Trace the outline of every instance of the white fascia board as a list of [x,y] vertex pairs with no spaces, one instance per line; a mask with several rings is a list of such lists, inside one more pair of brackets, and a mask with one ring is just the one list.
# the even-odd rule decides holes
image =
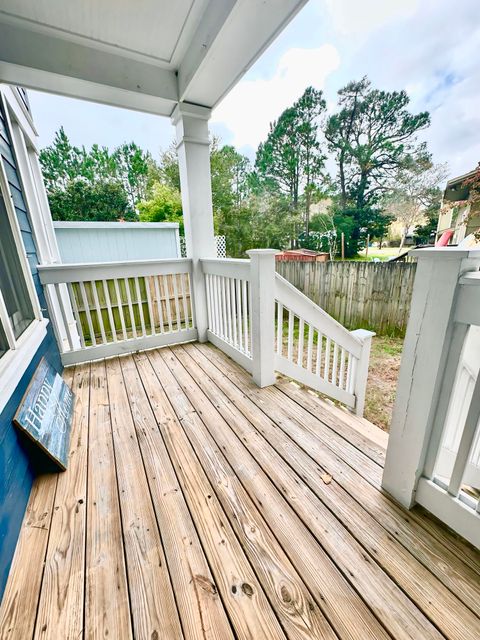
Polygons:
[[24,87],[161,115],[170,115],[178,99],[177,79],[175,72],[155,65],[103,51],[14,25],[0,22],[0,82],[24,86]]
[[[301,8],[306,4],[307,0],[265,0],[261,2],[257,0],[228,0],[219,11],[217,2],[212,0],[204,19],[200,24],[187,53],[178,70],[178,83],[180,100],[213,108],[240,79]],[[224,20],[223,24],[218,23]]]

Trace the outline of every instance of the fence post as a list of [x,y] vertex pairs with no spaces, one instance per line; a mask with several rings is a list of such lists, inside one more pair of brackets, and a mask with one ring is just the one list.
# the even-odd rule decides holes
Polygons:
[[423,473],[438,404],[445,367],[454,329],[453,313],[458,287],[458,279],[462,272],[478,268],[480,261],[480,252],[446,247],[416,250],[412,254],[418,261],[412,299],[411,310],[405,339],[397,391],[390,432],[382,483],[383,488],[405,507],[409,508],[415,503],[415,494],[418,482]]
[[355,412],[358,416],[363,417],[369,364],[370,357],[371,343],[372,339],[376,334],[370,331],[362,329],[358,329],[350,332],[362,341],[362,349],[355,374],[354,389],[354,394],[356,399],[355,406]]
[[275,314],[275,256],[278,252],[272,249],[257,249],[246,251],[250,258],[251,308],[250,316],[252,328],[252,373],[254,382],[261,388],[275,383],[274,356]]

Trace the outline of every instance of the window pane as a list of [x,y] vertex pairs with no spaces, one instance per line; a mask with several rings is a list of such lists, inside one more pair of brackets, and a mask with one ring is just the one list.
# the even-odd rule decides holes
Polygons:
[[0,195],[0,287],[14,334],[17,339],[34,319],[34,315],[16,246],[4,202],[3,196]]
[[5,333],[3,327],[0,322],[0,358],[3,356],[8,349],[9,348]]

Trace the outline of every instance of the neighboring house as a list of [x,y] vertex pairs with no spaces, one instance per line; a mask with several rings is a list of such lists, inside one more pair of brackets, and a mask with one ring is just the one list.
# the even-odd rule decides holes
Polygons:
[[452,231],[451,244],[458,244],[464,240],[467,236],[476,232],[480,229],[480,200],[473,201],[471,195],[471,189],[468,183],[479,171],[478,166],[476,169],[448,181],[444,193],[442,205],[437,228],[437,239],[439,239],[444,232]]
[[36,454],[18,434],[12,423],[13,416],[41,358],[45,357],[58,371],[62,370],[59,351],[52,328],[43,289],[40,283],[37,265],[58,262],[59,256],[38,160],[37,135],[31,115],[27,96],[24,90],[0,84],[0,335],[0,593],[3,589],[36,472]]
[[[480,410],[479,356],[461,357],[478,339],[471,327],[480,325],[480,251],[446,247],[418,250],[416,276],[390,436],[362,419],[372,332],[345,328],[275,272],[275,250],[249,250],[247,260],[217,259],[213,223],[208,122],[213,110],[303,5],[303,0],[159,0],[86,2],[2,0],[0,15],[0,81],[168,117],[176,129],[187,257],[183,258],[60,264],[35,150],[35,134],[25,92],[2,86],[0,322],[0,456],[1,575],[0,638],[20,639],[139,638],[179,640],[186,638],[368,638],[476,640],[480,626],[480,555],[480,512],[477,486],[477,439]],[[76,396],[67,471],[48,474],[45,462],[14,430],[11,419],[42,355],[60,371]],[[454,414],[465,423],[454,433],[458,446],[442,440],[445,425],[456,423]],[[452,404],[452,391],[463,386],[466,368],[469,390]],[[439,474],[436,467],[442,447],[449,452]],[[418,503],[440,520],[412,507]],[[305,387],[334,399],[328,403]],[[373,289],[364,306],[376,304]]]

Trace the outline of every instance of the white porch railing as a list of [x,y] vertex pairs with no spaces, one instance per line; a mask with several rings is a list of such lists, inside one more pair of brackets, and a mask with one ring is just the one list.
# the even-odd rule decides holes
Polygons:
[[354,408],[360,416],[363,412],[372,332],[361,330],[350,332],[279,275],[275,273],[275,251],[251,251],[252,260],[201,260],[206,286],[209,329],[207,338],[255,376],[255,381],[261,386],[273,383],[277,371]]
[[205,276],[208,319],[209,326],[207,334],[209,340],[229,355],[248,371],[252,374],[252,329],[250,313],[251,305],[250,260],[216,259],[201,260],[203,272]]
[[122,353],[197,339],[191,284],[192,262],[187,259],[155,260],[119,263],[67,264],[39,266],[40,279],[45,288],[50,307],[59,309],[60,313],[52,314],[63,363],[67,365]]
[[372,332],[358,330],[351,333],[275,272],[275,250],[252,250],[248,260],[217,259],[200,259],[198,290],[193,289],[193,263],[188,259],[112,263],[47,265],[39,267],[41,281],[45,288],[63,363],[68,365],[123,353],[202,338],[198,333],[193,301],[196,292],[197,305],[205,305],[197,312],[209,322],[205,337],[249,371],[259,386],[273,385],[277,371],[346,404],[361,415],[363,411]]
[[281,276],[276,273],[275,288],[276,310],[276,351],[275,366],[276,370],[355,409],[357,414],[363,415],[372,333],[361,329],[351,333]]
[[418,268],[414,286],[410,319],[407,331],[383,479],[383,487],[407,507],[418,502],[480,549],[480,251],[443,248],[417,251]]

